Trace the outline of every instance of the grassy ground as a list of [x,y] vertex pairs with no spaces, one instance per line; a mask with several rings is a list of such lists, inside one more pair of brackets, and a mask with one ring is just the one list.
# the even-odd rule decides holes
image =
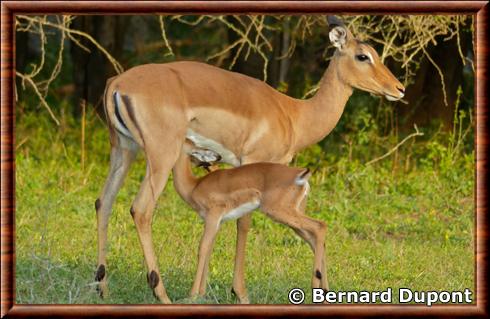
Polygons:
[[[340,156],[333,160],[325,159],[321,164],[323,168],[314,176],[307,211],[310,216],[324,220],[328,225],[327,243],[328,273],[331,290],[381,290],[404,287],[414,290],[453,290],[474,289],[474,187],[473,154],[464,154],[448,168],[437,163],[431,152],[409,169],[392,169],[388,159],[371,166],[365,166],[354,159]],[[108,169],[109,147],[106,129],[96,117],[90,115],[86,127],[85,164],[81,166],[80,126],[68,120],[59,128],[54,128],[44,116],[22,116],[17,122],[16,185],[16,303],[156,303],[146,282],[146,268],[129,209],[145,171],[143,156],[139,157],[117,199],[110,224],[108,265],[110,296],[102,302],[94,291],[94,273],[96,265],[96,222],[94,203],[103,184]],[[294,287],[309,289],[313,255],[307,246],[290,230],[255,213],[248,242],[246,279],[252,303],[288,303],[287,292]],[[185,205],[169,184],[160,198],[154,215],[153,236],[160,267],[169,296],[175,303],[186,303],[196,267],[198,243],[203,225],[198,215]],[[235,239],[235,223],[229,222],[224,224],[219,234],[211,262],[207,296],[200,303],[235,303],[231,289]],[[316,149],[312,147],[297,158],[298,163],[307,162]]]

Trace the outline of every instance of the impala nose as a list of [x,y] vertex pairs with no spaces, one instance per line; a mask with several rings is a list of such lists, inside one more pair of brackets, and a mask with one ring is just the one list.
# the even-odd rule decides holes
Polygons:
[[405,92],[405,88],[403,87],[397,87],[397,89],[403,96]]

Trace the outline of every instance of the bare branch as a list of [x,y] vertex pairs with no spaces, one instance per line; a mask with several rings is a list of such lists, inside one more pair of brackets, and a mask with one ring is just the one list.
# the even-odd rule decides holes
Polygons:
[[164,16],[159,16],[159,20],[161,32],[161,35],[165,45],[168,50],[168,52],[164,55],[166,56],[171,55],[169,56],[174,56],[174,53],[171,46],[170,46],[166,33],[164,21]]
[[418,130],[417,126],[415,124],[414,127],[416,132],[411,134],[406,137],[399,143],[393,148],[389,151],[383,155],[368,162],[364,165],[370,165],[385,158],[389,156],[394,152],[402,145],[408,140],[417,136],[423,136],[424,134]]
[[[82,37],[88,40],[102,52],[111,63],[118,74],[122,73],[124,70],[123,68],[115,58],[113,58],[111,54],[104,48],[90,35],[84,32],[77,30],[68,28],[68,27],[62,24],[56,24],[51,22],[47,21],[43,21],[43,25],[50,26],[62,31],[66,32],[72,35],[74,34]],[[37,18],[29,16],[20,15],[16,17],[19,19],[24,19],[30,21],[36,21]]]
[[50,107],[36,85],[33,81],[31,77],[27,76],[24,75],[19,72],[16,71],[16,75],[22,79],[22,81],[25,81],[29,83],[40,100],[41,104],[46,108],[51,117],[55,122],[58,126],[60,123],[56,117],[55,116]]

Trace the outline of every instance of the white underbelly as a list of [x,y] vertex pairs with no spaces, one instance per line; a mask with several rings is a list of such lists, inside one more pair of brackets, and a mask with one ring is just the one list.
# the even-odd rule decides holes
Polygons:
[[220,222],[237,219],[251,212],[256,209],[260,206],[260,202],[257,200],[250,202],[241,205],[233,209],[222,217]]
[[213,140],[201,135],[189,128],[187,128],[186,138],[193,142],[195,146],[199,147],[199,148],[211,150],[217,153],[221,156],[221,162],[224,162],[236,167],[241,165],[240,161],[235,154],[226,148],[221,144]]

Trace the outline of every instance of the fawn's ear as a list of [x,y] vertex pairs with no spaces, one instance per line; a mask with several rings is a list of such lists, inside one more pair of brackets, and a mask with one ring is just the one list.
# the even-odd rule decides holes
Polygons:
[[295,180],[295,184],[300,185],[305,185],[310,177],[311,177],[312,173],[308,168],[307,168],[303,170],[296,176]]

